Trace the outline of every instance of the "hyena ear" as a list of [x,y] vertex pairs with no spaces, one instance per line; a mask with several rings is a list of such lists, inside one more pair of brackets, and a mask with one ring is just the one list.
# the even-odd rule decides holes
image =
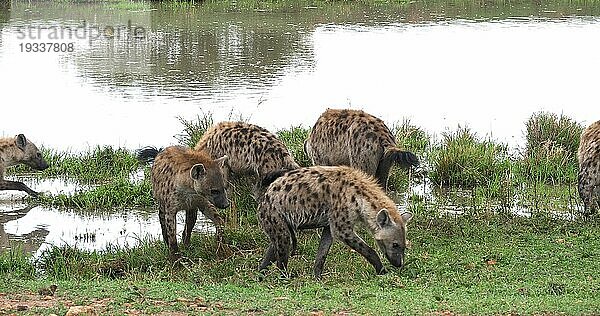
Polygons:
[[193,180],[199,180],[207,174],[206,170],[203,164],[196,164],[191,168],[190,173],[190,175]]
[[27,144],[27,140],[23,133],[16,136],[16,144],[19,149],[24,150],[25,150],[26,144]]
[[414,214],[410,212],[406,211],[402,213],[401,216],[405,224],[407,224],[414,216]]
[[387,209],[381,209],[378,213],[376,219],[377,222],[379,226],[383,228],[384,227],[388,225],[390,225],[390,220],[389,215]]
[[228,157],[229,156],[225,155],[220,158],[216,159],[214,162],[221,168],[223,168],[226,161],[227,161]]

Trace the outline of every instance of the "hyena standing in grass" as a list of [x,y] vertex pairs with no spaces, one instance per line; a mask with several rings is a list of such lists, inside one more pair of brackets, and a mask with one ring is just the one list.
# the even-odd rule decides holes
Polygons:
[[14,137],[4,138],[0,138],[0,190],[16,190],[23,191],[32,196],[36,196],[39,194],[34,191],[21,182],[5,180],[4,177],[6,168],[18,164],[25,164],[36,170],[46,170],[49,166],[42,156],[40,150],[22,134],[20,134]]
[[159,218],[161,225],[163,238],[169,249],[170,257],[175,260],[179,257],[176,233],[176,215],[178,211],[185,210],[186,214],[185,224],[182,239],[184,245],[189,245],[192,231],[197,218],[198,210],[214,223],[217,228],[217,237],[220,238],[223,221],[217,212],[215,207],[220,208],[227,208],[229,204],[226,193],[222,168],[227,158],[226,156],[213,160],[204,152],[178,146],[170,146],[161,151],[148,147],[139,152],[139,158],[146,161],[154,159],[151,173],[153,188],[153,195],[159,205]]
[[282,141],[269,131],[261,127],[243,122],[221,122],[208,129],[197,143],[194,149],[206,151],[211,157],[229,156],[226,165],[226,178],[231,173],[238,176],[249,175],[257,177],[255,191],[255,195],[261,195],[263,189],[260,185],[261,181],[268,173],[279,170],[287,170],[296,169],[300,166],[295,162],[291,154]]
[[326,257],[334,238],[338,239],[365,257],[369,263],[373,265],[378,274],[386,273],[378,254],[358,236],[353,228],[361,221],[374,236],[379,247],[393,266],[402,267],[404,260],[404,253],[407,243],[406,238],[407,224],[414,216],[409,212],[399,212],[396,205],[385,193],[373,178],[354,168],[343,166],[328,167],[324,166],[315,166],[286,172],[274,173],[271,178],[276,178],[269,186],[259,205],[258,214],[259,223],[271,240],[259,269],[264,270],[274,261],[281,270],[286,270],[289,257],[296,245],[296,230],[302,229],[323,228],[322,234],[314,266],[315,277],[320,278]]
[[382,186],[386,184],[390,168],[393,163],[398,163],[401,167],[419,166],[419,160],[413,153],[399,149],[396,145],[394,136],[382,120],[361,110],[335,109],[327,109],[319,118],[312,129],[308,138],[304,145],[306,153],[311,159],[314,165],[325,165],[329,166],[340,165],[350,166],[361,170],[370,175],[374,175]]
[[582,134],[578,151],[579,170],[578,179],[578,189],[580,196],[584,203],[585,213],[589,215],[596,213],[600,207],[600,120],[589,126]]

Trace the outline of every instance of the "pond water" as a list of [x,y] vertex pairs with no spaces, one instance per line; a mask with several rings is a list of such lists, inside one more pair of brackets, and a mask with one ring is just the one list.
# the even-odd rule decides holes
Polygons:
[[[16,2],[0,18],[0,85],[4,119],[1,133],[5,135],[24,133],[36,142],[50,147],[78,149],[96,145],[112,145],[133,148],[148,144],[162,146],[177,142],[173,137],[183,129],[176,116],[192,119],[198,114],[213,113],[217,120],[244,118],[273,130],[301,124],[310,127],[326,107],[360,108],[382,117],[390,124],[406,118],[434,134],[465,123],[482,135],[489,135],[515,145],[521,142],[524,121],[535,111],[546,110],[566,114],[586,123],[597,120],[596,74],[600,72],[600,33],[599,4],[582,3],[560,4],[523,1],[504,6],[496,4],[415,4],[389,7],[340,4],[317,9],[293,8],[283,13],[252,12],[228,13],[204,6],[177,7],[164,4],[134,3],[123,7],[113,4],[59,4],[48,2]],[[22,53],[22,46],[43,41],[72,44],[72,52]]]
[[[80,150],[98,145],[121,146],[134,149],[144,145],[165,146],[177,142],[173,137],[183,129],[177,117],[188,119],[210,112],[218,120],[243,118],[274,131],[296,125],[310,126],[327,107],[363,109],[383,118],[389,124],[406,119],[434,134],[461,124],[515,146],[521,145],[525,120],[535,111],[545,110],[568,115],[586,124],[598,119],[597,75],[600,71],[600,4],[591,2],[517,1],[506,5],[480,2],[426,2],[389,6],[339,3],[316,8],[293,7],[277,12],[233,12],[205,5],[178,6],[158,3],[88,3],[16,2],[8,8],[0,6],[0,99],[3,121],[0,137],[24,133],[37,144],[58,149]],[[132,244],[146,235],[159,239],[160,229],[154,210],[112,210],[110,215],[21,205],[19,193],[0,195],[1,248],[11,241],[27,241],[30,252],[39,252],[50,244],[68,244],[89,249],[100,249],[107,244]],[[74,191],[80,186],[55,179],[29,184],[36,189],[53,193]],[[53,42],[51,52],[26,52],[42,42]],[[197,225],[199,231],[211,230],[207,225]],[[459,213],[449,204],[448,213]]]

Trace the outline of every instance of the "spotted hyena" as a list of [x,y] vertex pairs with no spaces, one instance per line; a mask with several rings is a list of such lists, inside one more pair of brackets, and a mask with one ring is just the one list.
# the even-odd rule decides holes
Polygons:
[[184,245],[189,245],[192,230],[196,221],[198,209],[201,212],[217,226],[217,234],[220,235],[223,222],[215,208],[227,208],[229,204],[226,193],[222,168],[227,159],[227,155],[214,160],[204,152],[178,146],[172,146],[159,151],[155,149],[146,148],[138,155],[145,160],[155,159],[151,171],[153,190],[153,195],[159,205],[159,218],[161,225],[163,238],[168,247],[171,258],[175,259],[179,256],[176,235],[176,215],[178,211],[185,210],[186,214],[185,226],[182,239]]
[[240,176],[247,175],[257,176],[257,190],[262,179],[269,173],[274,171],[283,169],[288,170],[300,168],[294,160],[291,154],[284,144],[273,134],[264,128],[254,125],[242,122],[221,122],[209,128],[195,146],[195,150],[202,150],[206,152],[212,157],[219,157],[225,155],[229,157],[226,164],[226,176],[230,173]]
[[46,170],[49,166],[48,164],[44,159],[39,149],[22,134],[20,134],[14,137],[4,138],[0,138],[0,190],[16,190],[23,191],[32,196],[36,196],[39,194],[34,191],[21,182],[5,180],[4,177],[6,168],[18,164],[25,164],[36,170]]
[[302,229],[323,228],[321,239],[314,266],[314,274],[318,279],[321,274],[326,256],[335,237],[365,257],[374,267],[378,274],[386,273],[378,254],[356,234],[354,227],[360,222],[364,223],[375,239],[380,248],[392,265],[402,267],[406,245],[406,226],[413,216],[410,212],[399,212],[395,203],[384,192],[375,179],[359,170],[345,166],[315,166],[284,172],[270,184],[259,205],[258,214],[259,223],[271,240],[259,269],[264,270],[274,261],[281,270],[286,269],[290,252],[295,248],[296,230]]
[[579,170],[578,179],[578,191],[584,203],[585,213],[589,215],[597,212],[600,207],[600,120],[589,126],[582,134],[578,151]]
[[375,176],[382,186],[386,183],[390,169],[393,163],[397,163],[403,167],[418,166],[419,160],[413,153],[401,150],[396,146],[394,136],[382,120],[361,110],[335,109],[327,109],[318,119],[304,145],[306,153],[311,159],[314,165],[325,165],[329,166],[344,165],[353,167]]

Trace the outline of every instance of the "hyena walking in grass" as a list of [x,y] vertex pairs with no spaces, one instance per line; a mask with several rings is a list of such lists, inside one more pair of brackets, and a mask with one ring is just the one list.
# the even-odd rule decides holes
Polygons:
[[589,215],[596,213],[600,208],[600,120],[589,126],[582,134],[578,151],[579,170],[578,179],[578,189],[580,196],[584,203],[585,213]]
[[271,240],[259,269],[264,270],[274,261],[281,270],[286,270],[290,253],[295,247],[296,241],[295,232],[300,229],[323,228],[322,234],[314,266],[315,277],[320,278],[326,257],[334,238],[338,239],[365,257],[373,266],[378,274],[386,273],[378,254],[355,233],[354,226],[360,222],[364,223],[374,237],[379,247],[393,266],[399,267],[403,266],[406,243],[406,226],[413,216],[410,212],[399,212],[396,205],[385,193],[375,180],[361,171],[350,167],[342,166],[330,167],[316,166],[285,172],[276,173],[271,177],[276,178],[269,186],[259,205],[258,214],[259,223]]
[[145,161],[155,159],[151,170],[153,189],[153,195],[159,205],[159,218],[161,225],[163,238],[169,249],[170,257],[175,260],[179,257],[176,233],[176,215],[178,211],[185,210],[186,214],[185,225],[182,238],[183,244],[187,246],[190,242],[191,233],[197,219],[198,210],[214,223],[217,227],[217,236],[220,237],[223,221],[217,212],[216,208],[227,208],[229,204],[226,193],[222,167],[227,159],[226,155],[213,161],[206,153],[179,146],[172,146],[160,151],[148,147],[139,152],[139,158]]
[[260,190],[255,194],[259,195],[262,190],[259,185],[264,177],[269,173],[278,170],[288,170],[300,168],[294,160],[291,154],[284,144],[273,134],[261,127],[243,122],[221,122],[208,129],[200,139],[195,147],[196,150],[202,150],[206,152],[212,157],[219,157],[225,155],[229,157],[226,164],[226,178],[229,173],[239,176],[250,175],[257,177],[256,187],[255,190]]
[[4,138],[0,138],[0,190],[16,190],[23,191],[32,196],[36,196],[39,194],[34,191],[21,182],[5,180],[4,177],[6,168],[18,164],[25,164],[36,170],[46,170],[49,166],[42,156],[40,150],[22,134],[20,134],[15,137]]
[[340,165],[350,166],[361,170],[370,175],[374,175],[382,186],[386,184],[390,168],[394,162],[403,167],[418,166],[419,160],[413,153],[399,149],[396,145],[394,136],[382,120],[361,110],[335,109],[327,109],[319,118],[315,124],[304,146],[307,154],[311,159],[314,165],[325,165],[329,166]]

